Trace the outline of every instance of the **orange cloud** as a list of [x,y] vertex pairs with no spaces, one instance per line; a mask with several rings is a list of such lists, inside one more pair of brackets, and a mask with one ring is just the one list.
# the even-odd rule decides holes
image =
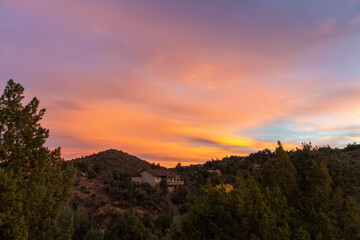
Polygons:
[[[305,139],[315,138],[319,141],[334,140],[335,145],[349,136],[344,133],[341,137],[329,134],[340,125],[359,125],[359,93],[358,54],[357,15],[341,9],[343,16],[335,16],[314,5],[311,12],[302,3],[283,3],[285,11],[269,7],[268,11],[258,7],[259,2],[253,1],[247,3],[240,1],[218,7],[221,3],[189,2],[156,4],[147,2],[139,5],[132,1],[64,1],[53,3],[36,0],[32,1],[7,1],[4,5],[5,13],[0,18],[12,17],[0,26],[4,36],[1,40],[3,60],[0,74],[24,83],[28,96],[36,95],[48,110],[44,123],[51,131],[51,137],[48,144],[52,147],[62,146],[64,158],[70,158],[110,148],[117,148],[150,160],[172,166],[177,162],[196,163],[233,154],[245,154],[265,148],[274,149],[278,136],[275,128],[271,139],[264,139],[259,131],[266,131],[268,125],[280,127],[272,122],[282,117],[292,119],[296,122],[286,134],[306,133]],[[284,144],[291,149],[300,144],[293,135]],[[257,134],[247,133],[247,129],[257,129]]]

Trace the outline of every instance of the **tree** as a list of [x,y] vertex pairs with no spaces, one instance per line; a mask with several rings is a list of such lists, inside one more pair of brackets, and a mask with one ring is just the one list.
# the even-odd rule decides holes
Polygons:
[[186,198],[190,193],[190,191],[188,187],[183,185],[178,187],[176,191],[173,192],[171,196],[171,199],[174,204],[181,204],[185,202]]
[[102,238],[101,232],[100,231],[95,229],[92,227],[87,233],[85,239],[86,240],[101,240]]
[[[24,88],[13,80],[9,80],[0,99],[0,187],[5,190],[0,192],[0,199],[8,200],[13,199],[10,201],[2,201],[0,209],[0,234],[3,234],[2,239],[39,239],[45,231],[55,224],[55,220],[59,214],[64,203],[68,201],[70,197],[70,189],[73,184],[75,170],[66,163],[61,157],[60,148],[52,150],[44,146],[46,140],[49,136],[49,130],[42,127],[40,122],[45,112],[45,108],[38,111],[39,103],[39,99],[33,98],[26,106],[22,105]],[[10,223],[7,219],[13,219]]]
[[84,239],[88,232],[91,227],[92,223],[87,213],[82,207],[78,207],[74,212],[74,234],[73,232],[72,239],[75,240]]
[[179,239],[231,239],[231,235],[234,229],[238,229],[236,224],[231,218],[229,211],[228,193],[226,193],[224,188],[217,188],[212,186],[210,179],[207,179],[207,183],[198,199],[196,201],[191,207],[187,215],[182,218],[182,230],[179,234]]
[[88,172],[88,179],[93,179],[97,177],[97,173],[92,169],[91,168]]
[[166,195],[168,190],[168,185],[166,179],[165,180],[164,178],[160,181],[159,186],[161,190],[162,194]]
[[178,173],[184,172],[183,171],[183,169],[180,162],[176,165],[176,167],[175,168]]
[[164,234],[166,230],[170,228],[170,224],[172,220],[172,216],[168,214],[162,214],[158,216],[155,221],[155,227],[160,230]]
[[147,238],[148,234],[146,229],[142,223],[140,221],[135,215],[134,210],[131,208],[128,212],[120,216],[118,223],[105,233],[104,238],[104,240],[127,240],[131,239],[138,240],[144,240]]
[[50,227],[44,232],[42,233],[42,237],[43,239],[54,240],[71,240],[74,230],[73,225],[74,215],[72,210],[70,207],[67,207],[63,208],[58,217],[55,224]]
[[275,158],[266,161],[262,170],[262,179],[263,185],[271,188],[278,187],[291,203],[295,203],[298,199],[298,195],[299,191],[298,186],[296,180],[297,172],[288,155],[283,148],[282,144],[279,141],[275,153],[276,153]]
[[[295,239],[360,239],[360,221],[359,214],[354,201],[351,197],[355,197],[358,190],[359,183],[358,178],[359,168],[355,162],[351,162],[349,156],[342,154],[342,151],[330,148],[329,146],[312,148],[311,144],[303,144],[302,149],[298,149],[289,154],[298,174],[297,180],[301,194],[295,205],[298,215],[298,222],[302,225],[295,234]],[[342,186],[345,190],[343,193]]]
[[239,174],[236,179],[234,189],[227,193],[223,184],[217,187],[212,187],[210,179],[197,200],[192,206],[187,214],[182,219],[182,230],[174,235],[175,238],[180,239],[243,239],[247,240],[256,239],[282,239],[286,240],[290,239],[291,231],[289,226],[291,209],[287,204],[286,199],[276,187],[273,192],[265,193],[262,192],[258,183],[252,176],[248,176],[246,180]]
[[100,163],[102,162],[98,162],[96,163],[92,166],[92,170],[98,175],[102,174],[101,173],[105,168],[104,164]]
[[72,209],[68,207],[65,207],[61,212],[59,218],[58,216],[57,222],[61,230],[61,235],[62,239],[64,239],[71,240],[74,230],[73,226],[74,216]]
[[18,182],[14,175],[12,170],[6,172],[2,169],[0,169],[0,232],[0,239],[27,239],[27,228],[25,222],[21,201],[22,197],[19,193],[18,186]]

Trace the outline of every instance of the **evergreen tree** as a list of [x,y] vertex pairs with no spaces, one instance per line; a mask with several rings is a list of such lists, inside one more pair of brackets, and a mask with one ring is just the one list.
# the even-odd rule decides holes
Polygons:
[[282,239],[286,240],[290,239],[291,234],[291,230],[288,223],[290,220],[290,210],[286,203],[286,199],[279,190],[272,193],[266,194],[262,192],[259,185],[254,178],[250,176],[245,180],[239,174],[236,179],[235,187],[231,192],[226,192],[224,187],[212,187],[210,179],[204,188],[202,194],[192,207],[187,215],[182,218],[182,231],[173,238],[182,239],[243,239],[247,240],[254,239]]
[[117,224],[112,227],[111,229],[106,232],[104,236],[104,240],[131,240],[129,239],[138,240],[144,240],[147,238],[148,234],[146,229],[142,223],[140,221],[135,215],[134,210],[131,208],[128,212],[121,216],[120,217]]
[[334,229],[334,233],[337,239],[342,239],[346,240],[355,239],[360,239],[360,219],[356,207],[354,200],[347,196],[345,196],[340,188],[338,188],[333,191],[332,196],[330,202],[330,211],[329,215],[331,223]]
[[2,169],[0,169],[0,233],[0,239],[27,239],[28,234],[27,231],[27,226],[25,222],[23,210],[22,205],[22,193],[19,189],[19,186],[17,178],[15,178],[12,170],[6,172]]
[[298,201],[299,195],[299,191],[296,179],[297,174],[296,170],[291,161],[288,155],[283,148],[282,144],[279,141],[275,153],[275,158],[268,160],[265,164],[262,170],[262,176],[261,174],[263,185],[271,188],[278,187],[280,190],[287,198],[290,203],[294,203]]
[[[12,199],[12,201],[5,201],[1,202],[0,213],[0,234],[4,234],[4,239],[39,239],[43,233],[53,226],[62,206],[70,197],[70,189],[72,185],[75,172],[61,157],[60,148],[56,149],[52,151],[44,146],[46,140],[49,136],[49,131],[40,125],[40,121],[45,113],[45,108],[38,111],[39,101],[37,98],[33,98],[29,103],[24,106],[22,102],[24,98],[23,94],[24,88],[10,79],[0,99],[0,169],[0,186],[5,190],[0,192],[0,198],[6,200]],[[8,219],[13,219],[10,223]]]
[[42,238],[48,240],[71,240],[72,235],[74,230],[73,225],[74,215],[72,209],[68,207],[64,207],[66,208],[63,208],[58,217],[55,224],[49,227],[46,231],[42,233]]
[[155,227],[160,230],[164,234],[166,230],[170,228],[170,224],[172,220],[172,216],[167,214],[162,214],[158,216],[155,221]]
[[72,238],[74,240],[80,240],[84,239],[92,225],[88,215],[86,211],[83,208],[79,207],[74,211],[74,232]]
[[[265,162],[262,169],[257,173],[262,185],[260,185],[254,177],[248,176],[245,180],[241,175],[241,168],[237,177],[231,182],[235,184],[232,191],[226,192],[222,186],[212,187],[210,179],[186,215],[182,216],[182,229],[173,235],[174,239],[272,239],[319,240],[352,239],[360,240],[360,222],[359,213],[354,200],[358,183],[356,163],[351,163],[347,157],[340,154],[338,150],[327,147],[321,148],[312,148],[310,144],[304,144],[302,149],[289,152],[285,151],[279,142],[279,147]],[[348,189],[345,193],[338,187],[343,185]]]
[[225,239],[231,234],[232,230],[236,228],[230,218],[231,218],[230,213],[225,211],[228,207],[226,193],[224,188],[217,188],[212,186],[210,179],[207,179],[207,185],[203,189],[201,194],[194,205],[190,209],[189,213],[182,220],[182,227],[183,231],[180,238],[183,239]]
[[61,238],[65,240],[65,239],[70,240],[73,234],[74,230],[73,226],[74,216],[72,209],[68,207],[65,207],[61,212],[59,218],[58,216],[57,224],[59,225],[61,232]]
[[160,190],[161,188],[161,193],[164,195],[166,195],[168,191],[168,185],[166,181],[167,180],[163,178],[160,182],[159,184]]
[[102,235],[101,235],[100,231],[96,230],[92,227],[87,233],[85,237],[85,240],[100,240],[102,239]]

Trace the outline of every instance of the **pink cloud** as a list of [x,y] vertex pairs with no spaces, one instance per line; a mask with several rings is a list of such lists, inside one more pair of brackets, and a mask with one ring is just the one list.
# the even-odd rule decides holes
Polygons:
[[[188,8],[193,5],[181,5],[186,11],[178,11],[176,6],[163,5],[144,7],[131,2],[69,1],[47,2],[37,1],[6,1],[7,11],[31,20],[31,24],[8,24],[9,38],[1,39],[8,66],[14,67],[15,81],[25,81],[27,94],[38,96],[48,111],[44,124],[52,130],[51,146],[64,145],[64,154],[67,158],[110,148],[117,148],[147,157],[152,161],[174,162],[181,158],[184,162],[202,162],[206,160],[231,154],[244,154],[257,149],[274,146],[277,139],[272,142],[258,140],[237,133],[249,128],[260,127],[280,116],[286,116],[301,120],[333,115],[329,121],[339,119],[343,115],[350,116],[359,106],[359,95],[356,75],[348,86],[336,79],[329,78],[326,71],[316,76],[316,69],[330,57],[335,58],[330,50],[337,49],[337,43],[352,34],[357,17],[345,24],[337,16],[312,16],[311,21],[296,12],[285,11],[269,13],[261,8],[254,8],[249,2],[248,11],[264,13],[255,19],[245,13],[239,15],[236,9],[212,9],[205,4]],[[0,76],[7,76],[9,71],[3,70]],[[217,21],[212,19],[214,14],[220,16]],[[170,159],[175,151],[178,159]],[[288,142],[289,146],[296,146],[294,142]],[[335,91],[343,86],[343,91]]]

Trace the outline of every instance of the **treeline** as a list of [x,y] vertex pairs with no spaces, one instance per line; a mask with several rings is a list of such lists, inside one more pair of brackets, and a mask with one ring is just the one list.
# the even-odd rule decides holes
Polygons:
[[[125,177],[118,187],[123,194],[117,195],[116,199],[125,199],[129,204],[129,210],[119,216],[117,223],[97,235],[98,239],[126,239],[131,236],[135,239],[272,239],[318,240],[334,239],[360,239],[359,198],[359,185],[360,162],[357,157],[360,153],[360,145],[350,144],[344,149],[333,149],[329,147],[313,147],[309,144],[303,144],[302,148],[286,152],[280,142],[275,151],[264,150],[244,158],[234,156],[218,161],[210,161],[202,166],[183,167],[179,164],[175,169],[185,180],[186,184],[173,193],[167,193],[160,189],[154,189],[147,185],[135,186]],[[140,209],[152,209],[159,212],[156,217],[142,214]],[[110,195],[116,196],[116,187]]]
[[280,143],[278,147],[256,172],[257,180],[250,173],[244,178],[240,170],[234,181],[234,189],[227,192],[223,184],[215,186],[209,181],[186,215],[182,219],[182,230],[174,234],[174,239],[317,239],[360,239],[360,221],[359,214],[354,197],[359,193],[359,162],[351,162],[348,156],[328,147],[324,148],[313,148],[308,144],[304,144],[303,148],[288,152],[284,151]]

